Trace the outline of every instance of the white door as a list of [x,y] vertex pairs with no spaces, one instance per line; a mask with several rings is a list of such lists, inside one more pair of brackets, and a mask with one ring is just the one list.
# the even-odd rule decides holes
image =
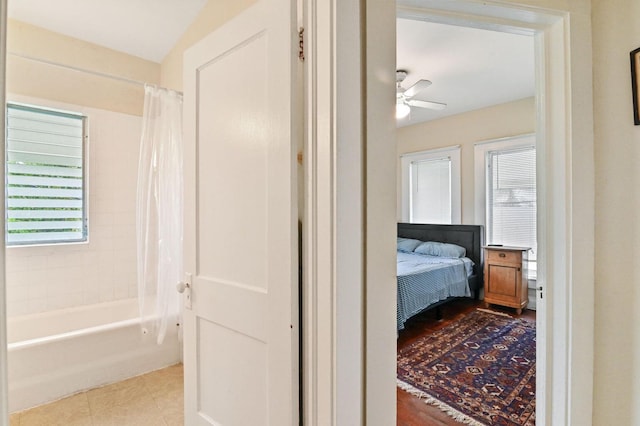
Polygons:
[[296,153],[294,136],[299,125],[293,118],[298,109],[294,103],[297,81],[295,72],[297,57],[296,2],[291,0],[259,0],[256,4],[185,52],[184,75],[185,197],[185,232],[184,243],[185,269],[190,286],[185,293],[184,337],[185,425],[257,426],[261,425],[286,426],[298,423],[298,367]]

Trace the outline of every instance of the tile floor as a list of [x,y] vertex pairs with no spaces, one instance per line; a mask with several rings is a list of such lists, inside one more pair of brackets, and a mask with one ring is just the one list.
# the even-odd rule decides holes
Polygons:
[[182,363],[109,385],[80,393],[55,402],[12,414],[10,420],[10,426],[104,426],[108,425],[119,426],[182,426],[184,422],[183,417],[183,372]]

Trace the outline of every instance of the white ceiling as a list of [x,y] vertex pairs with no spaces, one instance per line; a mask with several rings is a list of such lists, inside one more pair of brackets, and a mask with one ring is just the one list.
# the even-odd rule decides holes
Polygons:
[[534,37],[404,19],[397,19],[397,69],[408,70],[408,75],[402,86],[407,88],[420,79],[430,80],[433,84],[413,99],[441,102],[448,104],[442,112],[413,107],[409,118],[398,121],[400,127],[533,96],[535,92],[534,59]]
[[204,6],[208,0],[28,0],[10,0],[8,13],[9,17],[76,38],[87,41],[159,63],[176,43]]

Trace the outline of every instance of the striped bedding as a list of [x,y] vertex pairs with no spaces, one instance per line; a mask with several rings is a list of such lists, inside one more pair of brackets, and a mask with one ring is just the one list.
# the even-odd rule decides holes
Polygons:
[[397,274],[398,296],[397,329],[402,330],[406,321],[412,316],[423,310],[432,304],[453,296],[470,297],[471,293],[468,283],[468,277],[472,272],[473,262],[467,258],[452,258],[431,256],[397,251]]

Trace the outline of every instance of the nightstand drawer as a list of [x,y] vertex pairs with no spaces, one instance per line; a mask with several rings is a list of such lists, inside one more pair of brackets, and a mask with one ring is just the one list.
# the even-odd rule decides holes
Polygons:
[[502,250],[496,249],[492,249],[487,251],[487,257],[486,261],[491,262],[521,263],[522,258],[522,251]]

